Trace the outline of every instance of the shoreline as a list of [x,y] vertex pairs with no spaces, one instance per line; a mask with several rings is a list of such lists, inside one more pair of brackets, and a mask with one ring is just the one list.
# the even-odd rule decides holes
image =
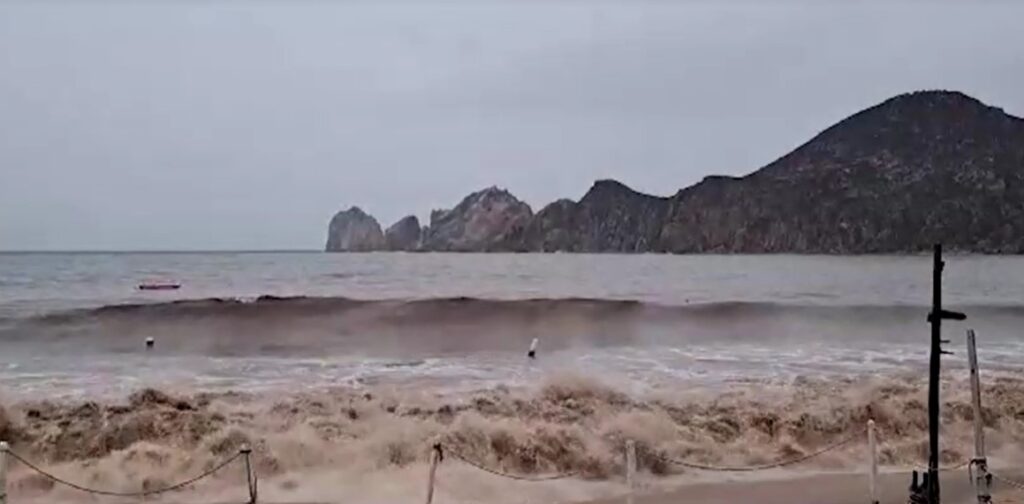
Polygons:
[[[867,475],[862,472],[830,473],[825,472],[810,474],[790,473],[767,479],[735,479],[727,481],[701,482],[688,483],[669,490],[635,494],[634,504],[677,504],[683,502],[691,502],[703,504],[736,504],[747,503],[768,504],[862,504],[870,502]],[[905,503],[909,494],[910,472],[880,472],[878,483],[879,492],[878,496],[881,503]],[[949,472],[940,477],[943,501],[953,504],[961,504],[973,501],[974,492],[966,477],[958,472]],[[588,501],[584,504],[620,504],[627,501],[624,495],[620,497],[605,498]]]
[[[85,485],[115,491],[133,491],[146,484],[161,486],[194,477],[246,446],[253,447],[253,463],[270,500],[294,502],[337,499],[339,482],[345,482],[346,502],[403,502],[422,499],[432,443],[441,442],[451,455],[439,468],[439,502],[522,502],[505,496],[528,496],[534,502],[614,503],[624,499],[624,441],[636,442],[639,480],[645,487],[636,504],[665,504],[695,495],[701,503],[800,502],[810,481],[824,481],[829,493],[807,504],[865,502],[867,447],[863,429],[872,415],[880,431],[879,460],[883,470],[921,463],[925,440],[920,382],[895,378],[854,381],[820,379],[767,388],[758,383],[727,392],[668,391],[655,395],[631,395],[583,377],[550,377],[543,386],[526,390],[489,389],[445,399],[425,391],[403,394],[345,388],[293,394],[209,394],[174,396],[155,390],[139,391],[125,402],[47,401],[7,404],[8,434],[15,452],[43,468]],[[1020,379],[995,379],[985,383],[993,416],[987,430],[994,460],[1016,460],[1020,422],[1014,415],[1024,400]],[[962,378],[947,389],[943,463],[953,467],[969,456],[971,430]],[[8,481],[17,498],[75,498],[74,492],[47,487],[16,464]],[[713,473],[688,469],[669,460],[723,467],[758,466],[819,453],[834,445],[838,448],[787,468],[743,473]],[[195,489],[208,501],[220,501],[219,495],[236,495],[242,479],[233,470]],[[457,461],[460,456],[500,473],[541,478],[569,473],[576,476],[558,481],[530,483],[502,478]],[[889,495],[906,495],[906,472],[892,470],[886,474]],[[957,469],[943,481],[966,480],[965,469]],[[995,462],[994,470],[1015,465]]]

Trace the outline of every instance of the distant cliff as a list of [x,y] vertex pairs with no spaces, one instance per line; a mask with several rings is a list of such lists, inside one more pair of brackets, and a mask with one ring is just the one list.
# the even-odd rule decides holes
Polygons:
[[[645,195],[612,180],[597,181],[579,201],[559,200],[533,214],[529,207],[504,190],[492,188],[470,195],[451,211],[435,211],[416,249],[442,251],[752,253],[895,253],[923,251],[939,240],[954,250],[993,253],[1024,253],[1024,121],[958,92],[928,91],[897,96],[837,123],[784,157],[744,177],[712,176],[667,198]],[[374,249],[385,249],[383,238]]]
[[639,193],[618,182],[610,180],[601,180],[596,182],[580,201],[560,200],[545,207],[532,219],[519,239],[520,250],[531,251],[603,252],[643,252],[657,249],[662,226],[669,208],[668,199]]
[[916,252],[928,249],[932,243],[940,241],[952,249],[991,253],[1024,253],[1024,121],[957,92],[921,92],[898,96],[837,123],[794,151],[754,173],[742,178],[711,178],[676,194],[660,239],[661,249],[671,252],[769,252],[848,253]]
[[394,251],[414,251],[419,250],[422,246],[422,230],[418,218],[414,216],[408,216],[403,218],[388,228],[385,232],[385,240],[387,250]]
[[516,235],[532,220],[533,214],[529,206],[506,191],[493,187],[469,195],[453,209],[432,212],[430,225],[424,232],[423,247],[428,250],[439,251],[500,251],[515,248],[514,242],[509,238]]
[[339,212],[330,220],[326,247],[326,251],[339,252],[361,252],[381,250],[385,247],[385,241],[379,223],[372,217],[357,207],[352,207],[348,210]]

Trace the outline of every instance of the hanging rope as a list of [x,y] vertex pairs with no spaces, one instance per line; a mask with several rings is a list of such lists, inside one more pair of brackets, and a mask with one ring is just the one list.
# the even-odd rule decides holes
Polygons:
[[251,503],[255,503],[255,476],[251,471],[248,462],[248,451],[243,450],[209,470],[197,476],[173,485],[158,489],[144,490],[136,492],[120,492],[94,489],[77,484],[56,476],[31,463],[27,459],[12,451],[7,452],[12,458],[33,471],[58,484],[83,492],[96,495],[122,497],[145,497],[179,490],[211,476],[238,459],[245,456],[247,464],[247,477],[251,483],[250,488]]
[[715,466],[666,457],[663,459],[672,464],[688,468],[716,472],[752,472],[784,467],[800,463],[822,455],[829,452],[840,448],[854,441],[862,435],[857,433],[817,450],[795,458],[758,465],[746,466]]
[[[938,469],[939,472],[948,472],[957,470],[969,465],[973,463],[971,459],[967,459],[952,466],[940,466]],[[928,467],[919,465],[915,465],[911,468],[924,473],[928,473]]]
[[[941,466],[937,469],[941,472],[955,471],[971,464],[973,460],[969,458],[951,466]],[[928,471],[927,464],[922,465],[918,463],[913,463],[913,465],[908,465],[902,466],[902,469],[907,470],[916,470],[920,472],[927,473]],[[879,438],[879,442],[885,441],[880,431],[876,434]]]
[[570,478],[580,474],[576,471],[550,475],[540,475],[536,476],[518,475],[490,468],[469,459],[454,451],[448,450],[448,454],[466,464],[480,470],[496,476],[514,480],[535,482],[548,481]]
[[1024,491],[1024,483],[1014,480],[1002,477],[996,474],[989,472],[988,474],[995,480],[1000,482],[1016,490],[1020,491]]

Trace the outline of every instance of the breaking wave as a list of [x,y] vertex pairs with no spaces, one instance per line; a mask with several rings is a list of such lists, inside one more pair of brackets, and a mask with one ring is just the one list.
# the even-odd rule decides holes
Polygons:
[[[575,298],[502,300],[460,297],[410,300],[363,300],[340,297],[261,297],[250,299],[215,298],[147,304],[124,304],[56,313],[0,325],[0,342],[63,345],[73,351],[120,352],[137,350],[140,339],[154,337],[163,351],[207,355],[289,355],[360,354],[405,358],[486,351],[520,351],[532,337],[543,337],[547,348],[596,347],[614,345],[783,340],[862,341],[904,341],[918,334],[928,308],[916,306],[826,305],[797,305],[768,302],[723,302],[664,305],[625,300]],[[988,305],[960,307],[993,328],[987,334],[997,337],[1024,320],[1024,305]]]
[[[637,441],[640,470],[655,475],[677,474],[684,470],[665,462],[669,457],[702,463],[734,465],[757,464],[807,453],[845,436],[859,435],[870,417],[877,421],[881,442],[881,462],[886,466],[910,467],[925,461],[927,426],[923,384],[913,379],[888,377],[845,381],[800,380],[788,385],[749,384],[724,391],[699,391],[635,397],[591,379],[565,375],[552,377],[534,390],[493,389],[447,398],[345,389],[301,393],[287,398],[236,393],[204,393],[177,397],[155,389],[140,390],[121,403],[27,401],[0,406],[0,437],[11,441],[15,450],[80,481],[124,491],[174,481],[208,468],[246,444],[254,447],[256,466],[270,498],[324,498],[337,488],[317,488],[315,474],[329,472],[339,479],[424,466],[434,441],[490,467],[521,475],[578,472],[582,480],[603,481],[622,475],[622,449],[626,438]],[[984,423],[991,431],[988,444],[996,454],[1024,441],[1024,382],[1015,378],[998,378],[985,387]],[[946,377],[943,411],[943,463],[958,463],[968,456],[973,416],[964,377]],[[854,468],[863,460],[863,449],[856,444],[811,461],[809,469]],[[32,496],[50,494],[53,485],[16,467],[10,483],[13,492]],[[417,478],[407,491],[419,492],[421,479]],[[220,481],[214,487],[238,482]]]
[[[373,300],[341,297],[285,296],[264,295],[253,298],[212,298],[176,300],[163,302],[115,304],[94,308],[73,310],[35,317],[35,321],[53,323],[80,322],[101,319],[123,319],[156,320],[162,318],[197,317],[299,317],[323,314],[334,314],[361,309],[380,308],[398,311],[397,316],[418,321],[430,321],[435,318],[461,317],[467,319],[490,316],[557,314],[563,312],[591,312],[610,317],[641,312],[650,315],[709,318],[731,318],[763,315],[810,314],[860,317],[864,316],[919,317],[925,306],[905,305],[840,305],[745,301],[687,302],[681,305],[669,305],[626,299],[588,298],[545,298],[499,299],[468,297],[455,297],[416,299],[391,299]],[[970,305],[963,308],[990,313],[1024,316],[1024,304],[990,304],[986,305]]]

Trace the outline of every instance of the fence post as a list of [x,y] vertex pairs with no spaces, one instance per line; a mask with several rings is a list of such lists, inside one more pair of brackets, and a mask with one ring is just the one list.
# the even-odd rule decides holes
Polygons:
[[432,449],[431,460],[430,464],[426,500],[426,504],[432,504],[435,482],[436,470],[443,457],[442,447],[440,443],[435,443]]
[[7,442],[0,441],[0,504],[7,504],[7,495],[6,484],[8,464],[8,454],[9,446]]
[[973,484],[975,488],[978,502],[984,504],[991,503],[991,498],[989,485],[991,481],[988,474],[983,429],[983,422],[980,393],[980,381],[977,358],[975,332],[970,328],[967,332],[967,345],[970,374],[970,381],[974,421],[975,447],[975,456],[971,463],[975,468]]
[[875,423],[872,419],[868,421],[867,431],[868,437],[869,463],[869,489],[870,499],[872,504],[879,504],[877,484],[877,479],[878,475],[876,429]]
[[243,445],[240,451],[244,459],[244,464],[246,480],[249,496],[249,504],[256,504],[257,500],[257,479],[252,469],[251,462],[251,447],[247,445]]
[[627,500],[627,504],[633,504],[634,500],[636,463],[636,448],[635,441],[631,440],[626,440],[625,446],[626,466]]

